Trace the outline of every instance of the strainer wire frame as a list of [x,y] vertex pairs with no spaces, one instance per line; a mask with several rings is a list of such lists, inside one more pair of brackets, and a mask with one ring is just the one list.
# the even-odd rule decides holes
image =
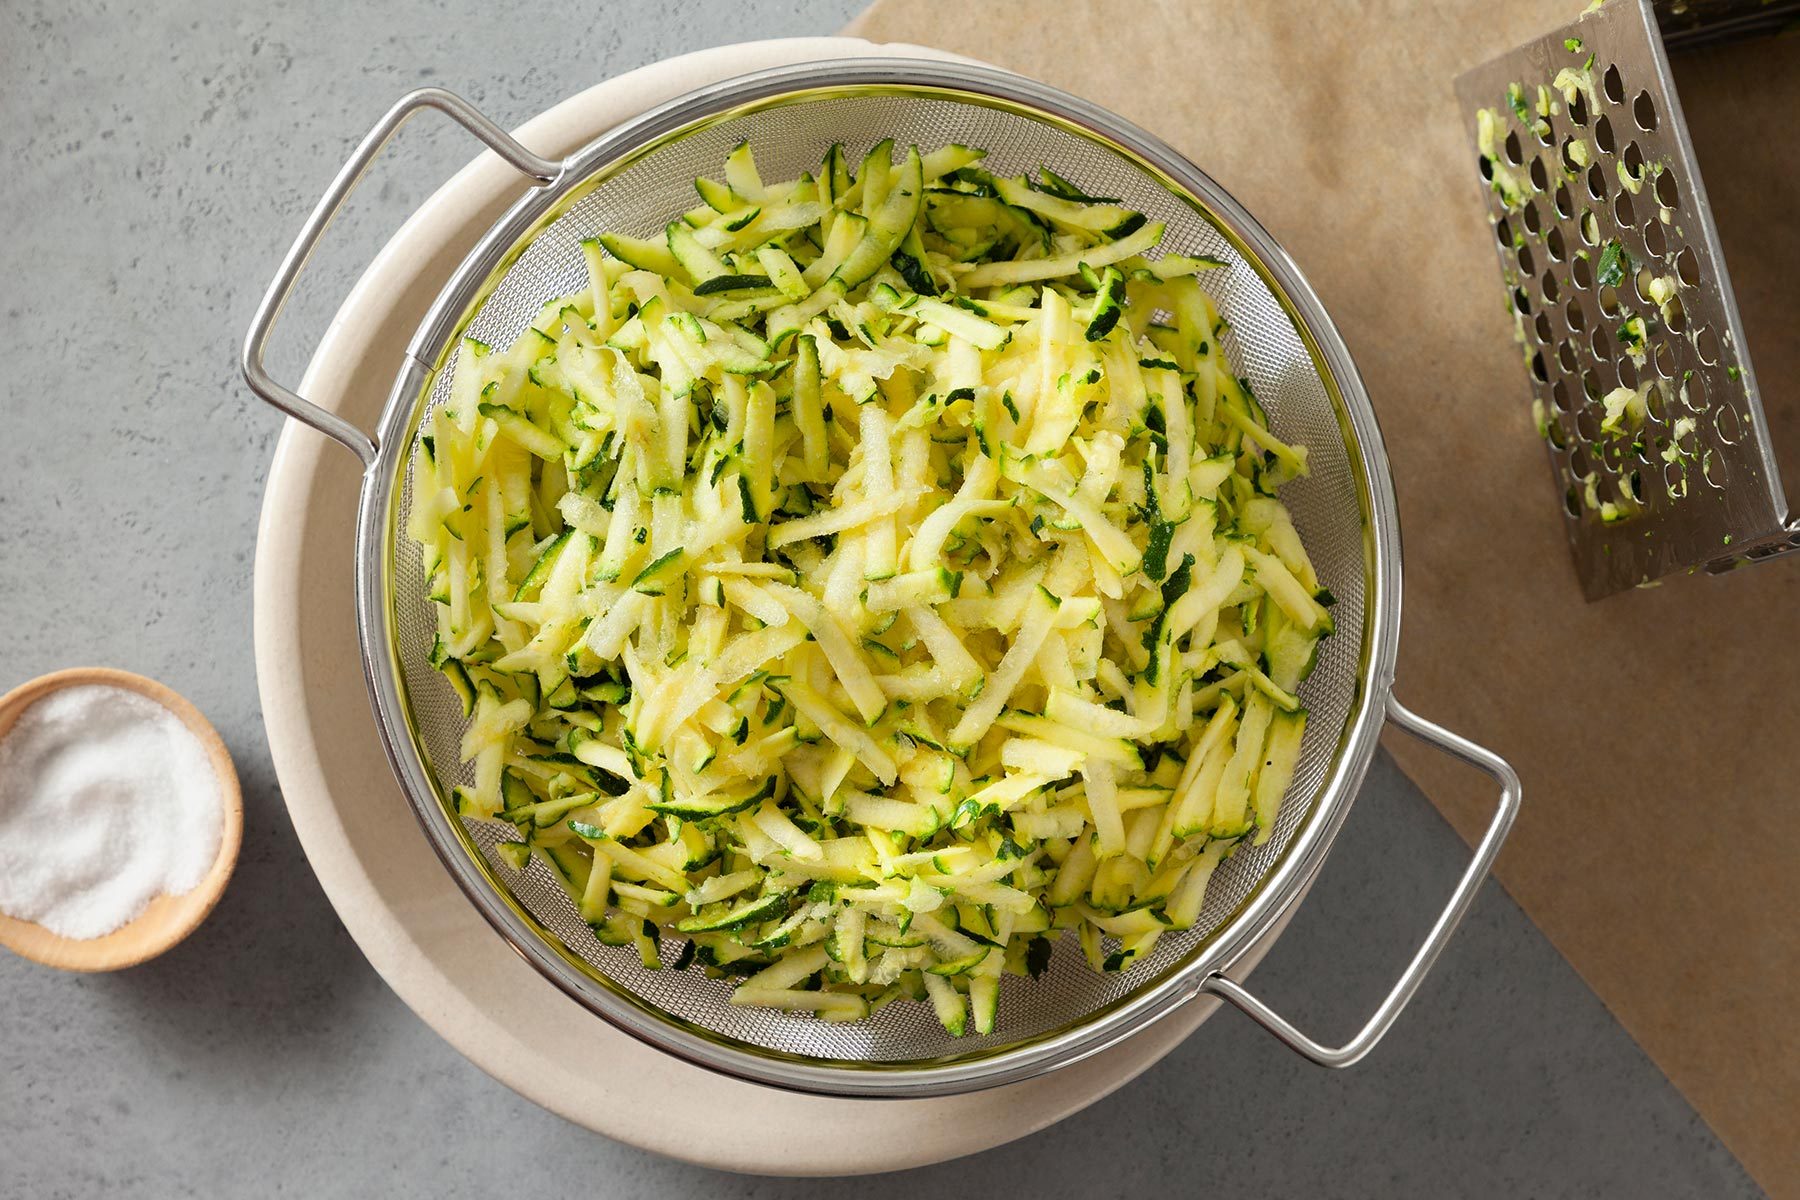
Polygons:
[[[1096,1054],[1205,993],[1228,1000],[1297,1052],[1322,1065],[1341,1068],[1362,1059],[1391,1027],[1473,901],[1515,817],[1521,796],[1517,776],[1500,757],[1410,712],[1391,696],[1401,602],[1398,512],[1383,442],[1361,378],[1325,309],[1290,258],[1242,206],[1168,145],[1093,104],[1022,77],[987,67],[905,59],[839,59],[766,70],[699,89],[627,121],[561,161],[536,156],[463,99],[439,88],[420,89],[399,100],[359,144],[303,227],[256,312],[242,352],[246,381],[261,399],[350,448],[364,464],[355,545],[357,625],[364,670],[384,751],[429,841],[464,894],[518,953],[568,995],[616,1027],[678,1058],[752,1082],[818,1094],[871,1098],[945,1095],[1018,1082]],[[958,1060],[830,1064],[726,1038],[632,996],[547,933],[492,874],[431,777],[401,682],[403,674],[391,618],[398,507],[407,458],[438,362],[504,269],[557,214],[590,190],[597,176],[688,132],[746,110],[835,92],[927,95],[1008,110],[1057,125],[1121,154],[1162,182],[1232,243],[1286,311],[1330,395],[1363,503],[1366,592],[1357,691],[1326,775],[1299,830],[1239,908],[1154,983],[1034,1039]],[[374,437],[276,382],[263,366],[266,346],[282,307],[331,219],[399,125],[426,108],[450,116],[532,184],[471,251],[433,305],[409,346]],[[1382,1003],[1351,1039],[1336,1047],[1313,1040],[1226,975],[1278,922],[1313,880],[1354,799],[1386,719],[1403,729],[1491,775],[1501,786],[1501,802],[1448,903]]]

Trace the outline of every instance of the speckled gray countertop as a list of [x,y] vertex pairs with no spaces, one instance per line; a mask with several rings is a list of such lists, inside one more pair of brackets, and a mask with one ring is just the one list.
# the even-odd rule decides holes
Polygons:
[[[209,713],[235,754],[246,790],[247,838],[236,880],[207,926],[163,960],[110,977],[71,977],[0,954],[0,1197],[562,1195],[679,1198],[934,1194],[1350,1196],[1755,1196],[1742,1170],[1519,910],[1492,884],[1395,1032],[1364,1065],[1339,1074],[1308,1067],[1235,1014],[1221,1014],[1143,1078],[1056,1128],[963,1162],[855,1183],[753,1179],[679,1165],[606,1140],[542,1112],[466,1063],[388,992],[342,929],[293,840],[264,742],[251,659],[250,572],[261,485],[279,424],[239,383],[235,347],[279,254],[356,137],[404,89],[428,80],[463,92],[505,123],[516,123],[598,80],[667,55],[745,39],[831,32],[856,11],[854,0],[523,6],[435,3],[14,0],[0,8],[0,208],[10,235],[0,242],[0,414],[0,616],[8,630],[0,689],[59,666],[118,664],[166,680]],[[1308,1028],[1340,1034],[1369,1009],[1411,950],[1463,863],[1466,849],[1384,757],[1378,762],[1320,882],[1257,978],[1258,990]],[[439,127],[408,129],[363,191],[303,284],[272,360],[277,378],[296,379],[324,322],[389,231],[467,156],[467,143]]]

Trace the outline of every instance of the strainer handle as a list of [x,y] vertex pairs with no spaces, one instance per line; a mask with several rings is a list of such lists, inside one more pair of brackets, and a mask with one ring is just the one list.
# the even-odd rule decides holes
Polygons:
[[1390,696],[1387,716],[1403,730],[1488,773],[1502,786],[1498,809],[1444,910],[1393,988],[1359,1032],[1342,1046],[1330,1047],[1313,1040],[1234,981],[1216,973],[1206,976],[1200,988],[1230,1002],[1296,1052],[1320,1065],[1335,1068],[1349,1067],[1364,1058],[1390,1029],[1427,974],[1472,903],[1512,825],[1520,804],[1521,788],[1517,775],[1507,762],[1490,751],[1411,712]]
[[563,164],[533,154],[460,96],[439,88],[421,88],[399,99],[365,136],[337,174],[288,251],[256,311],[243,348],[242,369],[250,389],[271,406],[333,438],[357,454],[367,468],[374,466],[377,450],[374,440],[351,422],[311,402],[274,380],[265,370],[264,355],[273,327],[316,245],[357,183],[394,133],[415,113],[429,107],[445,114],[539,186],[556,180]]

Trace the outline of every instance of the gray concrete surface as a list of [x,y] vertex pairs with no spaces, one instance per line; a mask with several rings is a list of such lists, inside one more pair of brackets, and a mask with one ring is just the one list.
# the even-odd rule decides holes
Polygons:
[[[238,382],[235,345],[280,250],[353,140],[396,94],[423,80],[457,88],[510,124],[603,77],[672,53],[746,38],[832,31],[856,9],[854,1],[501,6],[458,1],[411,5],[6,0],[0,7],[0,337],[10,362],[0,378],[0,617],[8,631],[0,687],[67,664],[108,663],[142,671],[181,689],[212,716],[236,755],[246,789],[247,839],[238,875],[218,912],[190,942],[156,963],[111,977],[76,978],[0,955],[0,1197],[578,1195],[658,1198],[834,1196],[846,1185],[733,1177],[658,1159],[560,1122],[483,1076],[428,1030],[379,981],[340,926],[293,841],[261,730],[251,659],[250,568],[260,489],[278,424]],[[1399,1028],[1366,1065],[1337,1075],[1306,1067],[1233,1013],[1219,1017],[1140,1081],[1055,1129],[964,1162],[854,1185],[864,1194],[1369,1196],[1753,1196],[1741,1169],[1512,903],[1491,885]],[[1380,761],[1313,896],[1257,978],[1257,988],[1312,1030],[1345,1032],[1399,967],[1463,862],[1464,848],[1389,762]],[[333,237],[289,317],[274,367],[291,381],[330,311],[391,228],[469,153],[465,143],[436,128],[408,130]]]

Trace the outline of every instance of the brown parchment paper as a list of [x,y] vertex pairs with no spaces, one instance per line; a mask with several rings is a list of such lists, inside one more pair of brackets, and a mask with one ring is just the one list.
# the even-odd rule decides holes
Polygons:
[[[878,0],[848,31],[879,41],[915,41],[991,61],[1095,100],[1169,140],[1248,206],[1297,259],[1339,324],[1373,395],[1396,475],[1404,538],[1405,612],[1397,692],[1409,705],[1509,757],[1525,782],[1525,808],[1498,867],[1501,880],[1760,1182],[1773,1193],[1800,1196],[1800,785],[1796,785],[1795,682],[1800,662],[1800,555],[1719,578],[1685,578],[1590,605],[1582,600],[1560,526],[1557,494],[1529,421],[1527,384],[1499,297],[1498,272],[1476,189],[1473,148],[1458,119],[1451,82],[1463,71],[1575,17],[1576,0],[1353,3],[1058,0]],[[1800,110],[1800,39],[1784,37],[1679,56],[1675,68],[1792,493],[1800,488]],[[1389,747],[1465,838],[1479,835],[1494,804],[1486,781],[1396,734]]]

